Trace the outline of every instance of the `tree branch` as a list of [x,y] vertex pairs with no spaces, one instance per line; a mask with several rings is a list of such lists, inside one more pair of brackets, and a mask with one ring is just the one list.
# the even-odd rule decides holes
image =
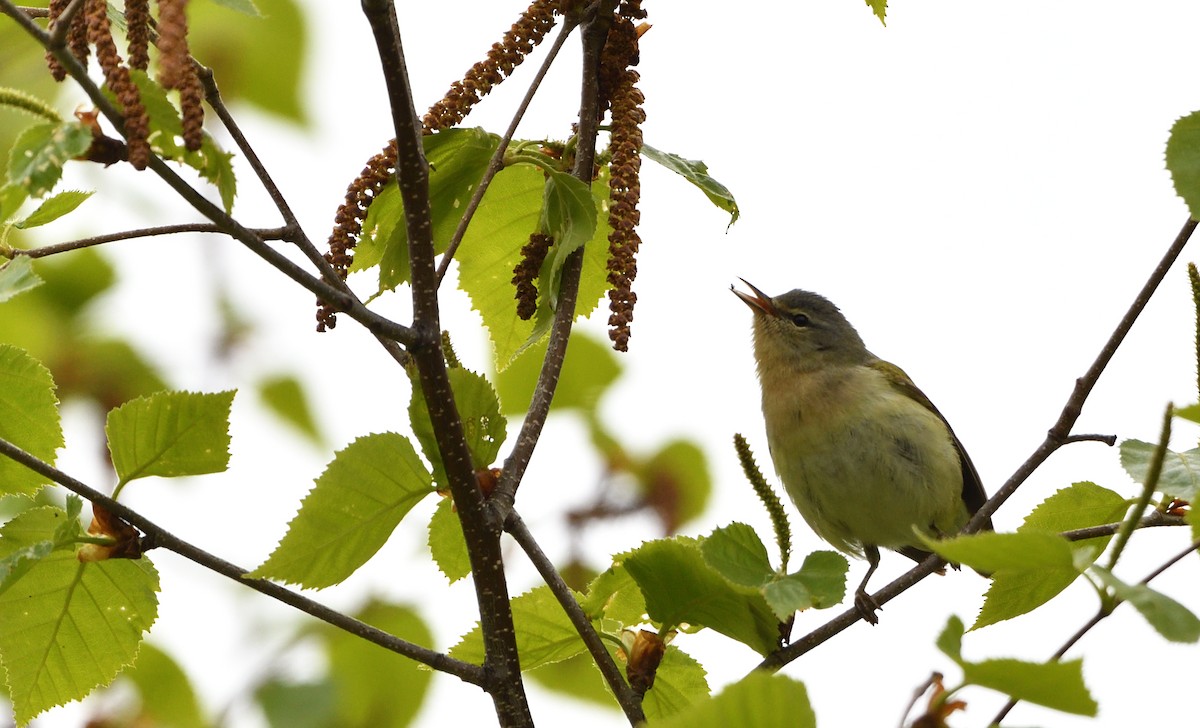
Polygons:
[[[114,233],[99,235],[31,249],[12,249],[13,257],[21,255],[35,259],[112,242],[164,235],[184,233],[205,233],[228,234],[225,230],[213,223],[184,223],[171,225],[135,229]],[[263,240],[282,239],[287,230],[283,228],[259,229],[251,231]]]
[[449,380],[441,347],[437,276],[434,265],[428,165],[424,157],[419,119],[414,106],[394,5],[389,0],[362,0],[362,9],[372,29],[389,98],[397,144],[396,176],[404,209],[411,269],[414,339],[408,348],[418,368],[418,376],[467,546],[476,593],[485,650],[486,689],[491,694],[500,725],[506,728],[533,726],[521,672],[500,542],[501,524],[489,522]]
[[[524,475],[541,434],[556,390],[573,324],[584,251],[582,247],[569,255],[564,263],[559,298],[548,340],[547,350],[530,405],[513,448],[504,465],[501,476],[490,500],[494,521],[503,523],[514,504],[516,491]],[[583,11],[583,61],[576,159],[572,174],[590,186],[593,174],[599,118],[599,73],[600,57],[616,5],[617,0],[598,0]]]
[[466,207],[438,265],[437,280],[440,285],[475,213],[494,177],[504,166],[503,162],[505,153],[534,96],[569,35],[578,24],[578,18],[572,15],[567,17],[546,58],[531,83],[524,97],[491,159],[483,175]]
[[586,646],[594,662],[612,691],[631,726],[636,726],[647,721],[640,701],[622,675],[588,617],[555,567],[543,551],[517,512],[513,510],[509,512],[506,528],[528,556],[562,607]]
[[176,553],[197,564],[339,628],[363,638],[389,650],[476,685],[484,685],[484,676],[482,668],[396,637],[267,580],[245,578],[247,571],[177,537],[130,508],[79,481],[4,439],[0,439],[0,454],[17,462],[110,512],[142,531],[144,549],[160,547]]

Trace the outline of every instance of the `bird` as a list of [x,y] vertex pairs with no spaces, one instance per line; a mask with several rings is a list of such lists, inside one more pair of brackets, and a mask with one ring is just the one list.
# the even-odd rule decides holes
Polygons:
[[[753,311],[753,347],[762,394],[762,408],[770,454],[776,471],[797,510],[817,536],[841,552],[868,560],[868,571],[855,592],[855,608],[866,621],[877,625],[879,604],[867,591],[867,583],[878,567],[881,547],[898,552],[919,562],[930,556],[918,534],[936,539],[959,533],[987,499],[977,470],[947,420],[902,369],[870,353],[854,327],[831,301],[816,293],[798,289],[771,297],[741,278],[753,293],[730,289]],[[993,528],[989,518],[980,530]]]

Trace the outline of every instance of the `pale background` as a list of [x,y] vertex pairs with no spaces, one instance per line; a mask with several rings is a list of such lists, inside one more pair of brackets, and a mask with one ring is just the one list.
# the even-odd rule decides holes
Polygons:
[[[750,314],[726,289],[740,275],[772,294],[804,286],[838,302],[875,353],[902,365],[948,417],[993,492],[1033,450],[1187,215],[1164,170],[1163,149],[1172,122],[1200,106],[1195,80],[1195,38],[1200,6],[1185,1],[1131,4],[899,0],[884,29],[859,0],[736,4],[646,2],[653,28],[642,40],[647,143],[703,161],[736,196],[744,217],[726,232],[727,217],[682,180],[647,163],[644,174],[637,310],[625,374],[605,404],[607,422],[648,451],[674,435],[695,438],[708,450],[716,490],[710,511],[686,530],[697,535],[737,519],[770,533],[765,517],[743,481],[729,439],[745,432],[768,470],[749,337]],[[317,454],[258,412],[248,389],[235,401],[230,471],[183,484],[145,482],[128,488],[126,502],[177,533],[249,568],[266,557],[329,456],[360,434],[406,428],[407,382],[378,347],[347,320],[333,335],[313,335],[312,297],[230,242],[209,238],[141,241],[111,249],[129,291],[106,301],[102,318],[146,347],[179,387],[209,391],[242,385],[265,373],[299,369],[312,385],[329,444]],[[316,128],[300,133],[244,108],[236,111],[314,240],[324,238],[347,183],[392,134],[380,73],[358,4],[307,2],[315,51],[308,85]],[[885,607],[879,627],[858,625],[783,671],[808,685],[820,726],[896,726],[914,688],[937,669],[953,684],[959,673],[931,644],[951,611],[971,622],[987,582],[968,571],[930,580]],[[226,706],[266,673],[271,656],[302,617],[167,553],[155,553],[163,578],[161,614],[151,636],[185,664],[209,706]],[[1171,274],[1096,389],[1076,430],[1154,440],[1165,404],[1196,400],[1189,291],[1181,263]],[[1196,674],[1197,647],[1168,645],[1126,606],[1071,653],[1086,654],[1085,679],[1102,706],[1099,722],[1019,706],[1006,725],[1176,725],[1176,676]],[[509,27],[521,3],[401,3],[401,23],[419,108],[427,107]],[[438,648],[448,648],[473,622],[470,585],[448,586],[424,555],[423,503],[368,569],[316,598],[349,610],[371,593],[411,601],[432,621]],[[517,504],[550,553],[561,555],[561,510],[588,499],[600,470],[585,452],[583,427],[567,417],[550,423]],[[1043,659],[1094,612],[1095,596],[1081,585],[1030,617],[967,635],[965,655]],[[1090,443],[1068,446],[1037,473],[995,519],[998,529],[1012,529],[1035,503],[1074,481],[1089,479],[1132,496],[1114,449]],[[213,277],[223,279],[264,337],[220,374],[205,361],[217,322],[203,298]],[[106,194],[104,227],[195,219],[151,179],[114,169],[131,187],[132,199]],[[576,109],[574,42],[518,135],[563,137]],[[418,725],[493,725],[490,700],[479,690],[439,676]],[[718,635],[700,634],[676,642],[705,665],[714,689],[743,675],[759,661],[754,652]],[[621,715],[557,698],[529,687],[539,725],[620,726]],[[63,468],[98,486],[108,482],[88,438],[99,436],[82,412],[72,411]],[[468,366],[487,368],[486,342],[468,336],[478,322],[461,293],[450,293],[443,318]],[[1135,581],[1187,542],[1181,531],[1139,535],[1122,574]],[[500,132],[533,70],[530,62],[467,121]],[[594,564],[653,535],[648,523],[593,532],[586,546]],[[278,223],[243,165],[237,213],[253,226]],[[1177,566],[1155,586],[1196,608],[1197,559]],[[956,725],[985,725],[1004,699],[976,688],[963,694],[970,711]],[[78,725],[87,709],[76,706],[46,714],[41,726]],[[536,584],[525,558],[513,549],[513,592]],[[907,569],[907,559],[886,555],[877,585]],[[406,296],[381,299],[378,308],[406,321]],[[796,635],[822,624],[831,612],[800,614]],[[262,726],[257,715],[235,707],[230,725]],[[821,545],[797,522],[798,554]],[[1176,448],[1194,447],[1196,431],[1178,427]],[[75,183],[98,188],[110,178],[92,174]],[[294,675],[303,678],[312,663],[300,658]]]

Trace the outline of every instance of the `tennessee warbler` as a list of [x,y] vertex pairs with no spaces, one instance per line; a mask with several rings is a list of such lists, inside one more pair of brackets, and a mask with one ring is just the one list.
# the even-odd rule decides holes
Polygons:
[[772,298],[744,280],[754,295],[731,289],[754,313],[753,340],[769,449],[775,468],[796,508],[817,535],[842,552],[867,559],[870,568],[855,593],[855,606],[866,621],[876,624],[879,606],[865,589],[879,562],[879,547],[895,550],[919,562],[928,556],[916,532],[939,538],[957,533],[987,499],[977,471],[944,417],[900,368],[873,355],[835,304],[817,294],[797,289]]

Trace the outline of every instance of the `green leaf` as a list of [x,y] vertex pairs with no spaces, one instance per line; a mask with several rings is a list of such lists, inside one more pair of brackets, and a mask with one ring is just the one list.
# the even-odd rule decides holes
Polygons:
[[597,205],[591,194],[590,186],[568,173],[549,170],[546,175],[540,230],[554,239],[554,244],[550,252],[549,274],[540,278],[544,296],[546,286],[551,292],[550,303],[552,308],[556,308],[562,268],[568,255],[587,243],[595,235],[597,226]]
[[1154,629],[1170,642],[1194,643],[1200,640],[1200,619],[1182,604],[1144,584],[1127,584],[1120,580],[1107,569],[1097,565],[1092,567],[1094,572],[1112,589],[1115,596],[1133,605]]
[[816,719],[804,685],[788,677],[755,671],[739,681],[728,686],[719,694],[709,699],[700,701],[669,719],[655,723],[656,728],[729,728],[733,726],[753,726],[757,728],[816,728]]
[[956,615],[951,615],[945,627],[936,640],[936,647],[959,665],[965,664],[961,653],[964,627],[962,620]]
[[43,281],[32,269],[32,259],[27,256],[19,255],[0,266],[0,303],[3,303],[20,294],[42,285]]
[[[409,725],[422,706],[433,674],[413,661],[379,647],[343,630],[323,627],[329,659],[329,677],[336,690],[335,715],[326,725],[384,728],[401,728]],[[355,616],[360,620],[393,635],[420,645],[433,645],[433,636],[428,627],[412,607],[373,600]]]
[[78,122],[59,124],[49,123],[36,125],[26,129],[19,135],[10,151],[7,173],[9,181],[22,187],[33,197],[40,197],[53,189],[61,177],[63,165],[85,153],[91,145],[93,137],[91,131]]
[[46,224],[55,220],[73,211],[94,193],[90,191],[71,190],[59,193],[47,199],[31,214],[23,220],[16,223],[16,227],[26,229]]
[[689,160],[669,152],[665,152],[644,144],[641,151],[644,156],[683,177],[701,190],[714,205],[730,214],[730,226],[738,220],[740,211],[732,193],[723,185],[709,175],[707,165],[700,160]]
[[53,552],[55,545],[54,540],[44,540],[15,550],[0,560],[0,594],[2,594],[29,572],[34,566]]
[[879,18],[882,24],[886,26],[886,18],[887,0],[866,0],[867,5],[875,16]]
[[[570,337],[551,410],[578,409],[588,413],[594,411],[602,395],[620,375],[621,369],[613,350],[581,330],[575,330]],[[503,412],[524,414],[531,400],[546,352],[546,340],[527,348],[508,367],[495,375],[495,382]]]
[[1113,491],[1090,482],[1078,482],[1067,488],[1061,489],[1040,503],[1025,519],[1017,532],[1040,532],[1056,534],[1068,531],[1120,521],[1129,504],[1127,500]]
[[28,193],[26,189],[19,185],[11,183],[7,183],[0,187],[0,224],[9,221],[16,213],[24,203],[28,197]]
[[831,551],[817,551],[809,554],[798,572],[777,578],[762,587],[762,593],[778,619],[784,621],[797,611],[812,608],[827,608],[840,604],[845,595],[847,574],[849,565],[844,556]]
[[439,503],[430,521],[428,542],[432,556],[439,569],[452,583],[468,575],[472,571],[461,524],[453,506],[453,498],[445,497]]
[[668,533],[673,533],[681,526],[705,512],[712,489],[712,481],[704,451],[694,442],[687,440],[673,440],[664,445],[660,450],[635,469],[643,497],[655,508]]
[[280,375],[266,379],[259,383],[259,394],[267,409],[301,433],[314,445],[321,445],[323,440],[317,423],[308,402],[306,394],[300,382],[295,376]]
[[617,624],[617,632],[621,628],[643,623],[643,616],[646,612],[645,600],[636,582],[620,562],[627,556],[623,554],[614,557],[615,564],[596,577],[589,586],[587,595],[580,605],[592,620],[604,619]]
[[734,586],[705,564],[698,542],[693,539],[678,537],[673,539],[647,542],[623,560],[624,566],[637,583],[645,597],[647,612],[652,619],[668,628],[684,624],[712,629],[747,645],[764,655],[776,650],[780,639],[777,620],[758,590]]
[[213,0],[216,4],[236,11],[254,18],[259,18],[263,16],[252,0]]
[[270,578],[311,588],[324,588],[345,580],[374,555],[413,506],[431,492],[430,476],[407,438],[394,433],[383,433],[360,437],[336,455],[305,498],[296,517],[289,524],[288,531],[268,559],[248,576],[255,578]]
[[279,680],[270,680],[260,685],[255,691],[255,696],[271,728],[326,728],[333,724],[336,707],[336,689],[331,680],[308,683],[290,683]]
[[1200,404],[1194,404],[1183,407],[1173,408],[1173,413],[1176,417],[1180,417],[1189,421],[1200,424]]
[[963,663],[964,677],[967,682],[996,690],[1016,699],[1074,714],[1093,716],[1098,712],[1098,705],[1089,693],[1083,681],[1081,659],[1064,662],[1032,663],[1013,659],[991,659],[976,663]]
[[106,432],[113,464],[122,484],[147,476],[173,477],[221,472],[228,467],[229,445],[228,420],[235,391],[216,393],[162,392],[133,400],[109,412],[106,424]]
[[[64,443],[53,380],[48,370],[22,349],[6,344],[0,344],[0,438],[10,442],[43,461],[53,464],[56,452]],[[45,477],[6,457],[0,456],[0,493],[20,493],[32,495],[48,481]]]
[[301,4],[293,0],[253,0],[257,10],[251,17],[232,17],[222,4],[241,11],[250,0],[219,0],[214,3],[191,3],[188,8],[189,31],[188,42],[192,55],[213,70],[224,101],[249,103],[268,113],[299,124],[309,123],[303,90],[309,64],[310,34]]
[[[1189,502],[1200,500],[1200,449],[1193,449],[1185,452],[1175,452],[1167,449],[1163,463],[1160,477],[1155,490]],[[1144,483],[1149,474],[1149,468],[1157,445],[1137,440],[1126,440],[1120,444],[1120,457],[1122,466],[1137,483]]]
[[656,673],[654,684],[644,697],[643,708],[647,717],[657,727],[663,721],[687,710],[698,701],[708,697],[710,690],[704,668],[693,658],[673,645],[668,646]]
[[[476,469],[489,467],[495,460],[506,436],[506,420],[500,413],[500,405],[495,391],[485,377],[463,368],[452,368],[447,371],[456,404],[463,424],[464,435]],[[428,412],[421,387],[414,382],[409,411],[411,425],[427,459],[433,466],[433,479],[442,488],[447,487],[447,478],[434,435],[432,421]]]
[[201,177],[216,187],[226,213],[231,213],[236,195],[236,177],[232,165],[233,153],[221,150],[212,138],[205,132],[200,150],[185,153],[182,162],[198,171]]
[[141,705],[140,719],[154,725],[168,726],[172,728],[204,728],[212,724],[204,715],[194,689],[187,675],[175,660],[152,644],[144,642],[139,650],[136,663],[130,668],[124,671],[123,676],[133,682],[137,689]]
[[993,575],[993,580],[973,630],[1029,612],[1053,598],[1075,580],[1098,551],[1094,548],[1087,552],[1077,552],[1068,541],[1051,533],[1028,530],[1017,533],[982,533],[942,540],[927,540],[924,545],[947,559]]
[[776,574],[770,563],[766,548],[752,527],[736,522],[717,529],[701,542],[701,551],[707,565],[735,585],[756,588],[762,586]]
[[1177,120],[1173,126],[1166,147],[1166,165],[1171,174],[1176,191],[1185,201],[1193,218],[1200,218],[1200,112],[1194,112]]
[[[542,586],[515,598],[511,601],[518,650],[520,654],[522,670],[531,670],[546,664],[558,662],[584,652],[586,648],[570,621],[547,586]],[[476,664],[483,664],[484,652],[481,629],[478,624],[449,651],[451,657]]]
[[607,688],[602,677],[590,655],[583,653],[567,659],[529,672],[528,677],[544,688],[589,703],[589,707],[606,708],[612,709],[616,707],[612,694]]
[[[430,203],[434,252],[439,254],[445,251],[454,232],[499,143],[499,137],[477,128],[467,129],[450,129],[424,137],[424,147],[430,166]],[[378,200],[372,203],[364,226],[366,247],[381,246],[379,279],[381,292],[391,290],[410,280],[407,233],[402,202],[397,184],[388,184]],[[388,202],[375,216],[371,214],[379,202]],[[476,216],[471,226],[480,224]]]
[[[158,575],[148,560],[116,559],[82,565],[71,551],[57,551],[44,558],[0,596],[0,649],[17,724],[24,724],[46,709],[83,697],[98,685],[106,685],[136,656],[143,632],[149,629],[157,616]],[[67,515],[61,509],[44,507],[22,513],[0,529],[0,551],[23,546],[31,533],[53,533]]]

